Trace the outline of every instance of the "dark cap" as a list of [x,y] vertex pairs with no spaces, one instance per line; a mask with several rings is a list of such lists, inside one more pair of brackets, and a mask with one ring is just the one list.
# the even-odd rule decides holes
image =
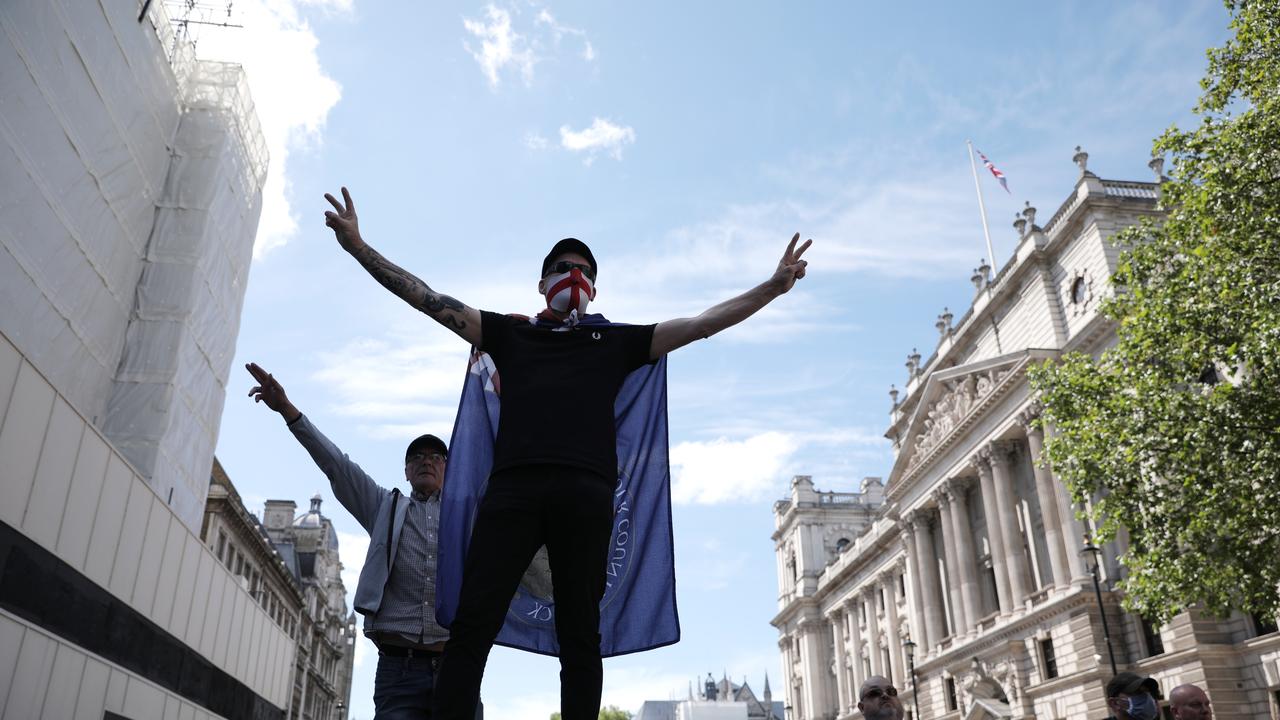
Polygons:
[[546,276],[554,259],[566,253],[576,253],[586,258],[591,268],[592,277],[597,274],[597,262],[586,244],[575,238],[566,238],[557,242],[545,258],[542,265],[542,277]]
[[1151,677],[1146,677],[1130,672],[1122,672],[1113,677],[1106,685],[1106,694],[1108,698],[1116,697],[1121,694],[1132,695],[1145,691],[1149,693],[1153,698],[1161,698],[1159,683]]
[[430,434],[424,434],[412,441],[406,449],[406,453],[405,462],[407,463],[410,455],[418,451],[433,450],[437,451],[447,456],[448,453],[446,444],[439,438]]

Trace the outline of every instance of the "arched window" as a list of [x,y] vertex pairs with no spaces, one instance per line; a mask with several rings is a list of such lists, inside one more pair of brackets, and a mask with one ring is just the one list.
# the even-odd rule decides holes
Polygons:
[[836,541],[835,548],[838,553],[843,553],[846,548],[850,545],[851,541],[847,537],[842,537]]

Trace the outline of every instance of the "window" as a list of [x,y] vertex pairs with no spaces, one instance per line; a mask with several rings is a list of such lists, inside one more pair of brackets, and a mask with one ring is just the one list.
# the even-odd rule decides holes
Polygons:
[[905,598],[906,594],[905,577],[905,573],[897,575],[900,597]]
[[1275,619],[1268,619],[1260,614],[1251,614],[1250,617],[1254,626],[1255,636],[1259,636],[1278,632],[1277,623]]
[[956,693],[955,681],[953,677],[946,677],[944,680],[944,699],[947,712],[958,710],[958,703]]
[[226,535],[220,528],[218,535],[216,549],[216,556],[220,562],[224,562],[224,554],[226,547]]
[[1139,616],[1139,619],[1141,628],[1148,653],[1148,657],[1163,654],[1165,650],[1159,631],[1147,618]]
[[1045,679],[1051,679],[1059,677],[1053,643],[1051,638],[1045,638],[1039,641],[1043,664]]
[[1082,276],[1077,276],[1072,282],[1070,291],[1071,295],[1071,302],[1078,305],[1083,304],[1087,298],[1087,287],[1085,278]]
[[888,608],[887,607],[885,595],[883,586],[880,586],[877,591],[879,607],[880,610],[884,610]]

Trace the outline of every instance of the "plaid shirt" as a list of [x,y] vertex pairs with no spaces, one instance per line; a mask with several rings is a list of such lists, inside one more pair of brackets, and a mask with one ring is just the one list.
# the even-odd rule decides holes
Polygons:
[[375,616],[366,623],[365,631],[366,635],[381,632],[396,633],[415,645],[428,645],[449,639],[448,631],[436,624],[434,587],[436,572],[440,505],[439,492],[427,497],[415,491],[405,499],[408,505],[394,561],[384,592],[382,603]]

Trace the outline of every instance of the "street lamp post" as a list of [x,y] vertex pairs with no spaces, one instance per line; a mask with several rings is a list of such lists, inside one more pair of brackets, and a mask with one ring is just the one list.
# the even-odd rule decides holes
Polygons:
[[915,719],[920,720],[921,718],[918,702],[918,692],[916,674],[914,663],[914,654],[917,644],[909,638],[904,642],[911,680],[912,698],[913,702]]
[[1103,632],[1108,654],[1112,676],[1116,675],[1118,671],[1109,630],[1109,625],[1101,596],[1099,572],[1099,557],[1101,549],[1088,540],[1080,552],[1082,557],[1088,557],[1093,561],[1090,568],[1101,619]]

